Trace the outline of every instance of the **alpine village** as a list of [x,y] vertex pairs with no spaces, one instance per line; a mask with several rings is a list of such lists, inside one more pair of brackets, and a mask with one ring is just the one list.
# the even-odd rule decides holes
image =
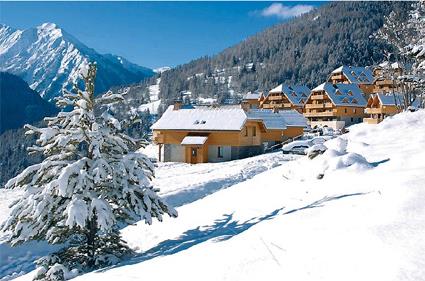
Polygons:
[[425,281],[425,0],[415,1],[274,1],[175,1],[40,1],[0,1],[0,281],[86,281],[132,281],[136,280],[181,281]]

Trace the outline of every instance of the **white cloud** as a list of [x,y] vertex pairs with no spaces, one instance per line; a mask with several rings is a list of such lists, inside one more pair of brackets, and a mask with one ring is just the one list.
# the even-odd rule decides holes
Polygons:
[[274,3],[260,11],[260,15],[267,17],[277,17],[281,19],[285,19],[298,16],[302,14],[306,13],[310,11],[314,8],[314,6],[308,5],[304,5],[286,6],[280,3]]

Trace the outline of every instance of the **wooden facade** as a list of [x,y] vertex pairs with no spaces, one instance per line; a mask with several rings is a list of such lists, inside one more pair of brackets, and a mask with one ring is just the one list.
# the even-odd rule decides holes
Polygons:
[[[241,130],[237,131],[197,131],[161,130],[153,130],[153,142],[160,145],[160,151],[166,145],[180,145],[185,137],[190,136],[203,136],[207,137],[207,141],[203,145],[194,144],[184,145],[184,158],[182,162],[191,163],[193,164],[211,162],[209,155],[211,155],[210,148],[214,147],[217,151],[226,147],[243,148],[250,150],[254,147],[256,147],[252,153],[246,152],[246,156],[252,156],[259,153],[263,150],[262,146],[264,143],[271,142],[275,143],[282,142],[287,139],[302,135],[304,127],[289,127],[283,130],[266,130],[260,121],[247,121]],[[165,152],[159,151],[160,156]],[[217,153],[216,158],[221,158]]]
[[295,110],[299,112],[299,113],[303,113],[304,105],[307,100],[311,90],[304,86],[296,85],[284,85],[282,84],[269,91],[268,95],[263,97],[260,101],[260,108],[266,109],[281,110]]
[[298,105],[294,105],[286,96],[286,95],[282,93],[270,92],[264,99],[264,100],[260,102],[260,108],[267,109],[276,109],[283,110],[287,109],[288,110],[292,109],[296,110],[301,113],[303,112],[303,106]]
[[176,107],[170,106],[156,123],[152,125],[153,135],[153,142],[159,146],[159,157],[160,161],[195,163],[219,162],[243,158],[263,153],[265,148],[295,137],[302,135],[307,122],[303,115],[293,110],[278,112],[261,109],[252,109],[247,111],[240,107],[231,106],[213,107]]
[[377,94],[371,96],[368,101],[365,111],[366,117],[364,118],[364,122],[370,124],[377,124],[384,120],[386,117],[394,115],[400,112],[400,108],[397,103],[394,95],[389,96],[385,96],[385,95],[381,93]]
[[[308,120],[311,127],[321,127],[325,126],[337,129],[341,129],[348,125],[362,122],[365,116],[364,113],[365,104],[359,100],[357,101],[353,99],[350,104],[348,99],[347,104],[341,103],[336,103],[330,96],[326,89],[318,87],[312,91],[312,93],[306,103],[304,115]],[[338,96],[338,93],[334,94]]]
[[363,67],[342,66],[331,73],[327,81],[333,84],[355,84],[359,87],[366,98],[368,98],[370,94],[374,93],[375,87],[373,81],[373,76],[372,71]]

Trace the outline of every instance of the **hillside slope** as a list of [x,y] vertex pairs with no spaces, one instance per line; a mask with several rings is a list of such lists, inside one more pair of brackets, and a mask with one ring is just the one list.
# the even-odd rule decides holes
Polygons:
[[220,103],[229,98],[239,97],[249,91],[267,91],[281,83],[292,83],[305,84],[311,87],[316,86],[324,81],[332,70],[343,64],[364,66],[383,61],[383,50],[391,48],[373,35],[384,24],[384,17],[394,10],[407,11],[410,7],[410,3],[391,2],[345,2],[341,1],[322,5],[317,9],[284,23],[269,28],[214,56],[200,58],[186,64],[179,66],[161,74],[160,97],[165,107],[183,92],[190,92],[192,100],[198,97],[217,98]]
[[[154,183],[162,189],[162,193],[178,207],[179,217],[149,226],[142,223],[123,229],[123,236],[132,248],[139,252],[138,256],[118,266],[80,276],[75,280],[138,280],[142,276],[147,279],[168,280],[313,280],[423,280],[425,263],[422,257],[425,247],[422,237],[425,230],[425,191],[423,187],[425,166],[423,144],[425,140],[425,110],[413,113],[404,112],[377,125],[360,124],[352,126],[349,133],[324,144],[329,148],[326,153],[311,160],[306,157],[287,159],[280,153],[273,153],[246,159],[223,163],[190,165],[186,164],[161,164],[158,169],[158,177]],[[3,270],[29,269],[30,262],[36,255],[54,250],[39,243],[10,250],[5,244],[0,244],[2,259],[11,263],[3,263]],[[18,196],[18,192],[6,190],[0,198],[0,208]],[[30,280],[32,274],[26,274],[16,280]],[[323,180],[316,179],[319,172],[324,174]]]
[[90,61],[96,61],[98,65],[98,72],[96,86],[96,93],[104,92],[113,86],[123,85],[138,82],[154,74],[152,70],[135,65],[118,56],[110,55],[101,55],[94,50],[86,46],[77,39],[53,23],[45,23],[37,27],[24,30],[18,30],[5,25],[0,25],[0,71],[5,71],[17,75],[26,81],[32,89],[40,93],[43,98],[50,101],[56,96],[61,95],[63,87],[70,88],[76,80],[79,69]]
[[25,124],[40,121],[43,117],[55,114],[57,110],[54,106],[41,98],[38,93],[29,88],[28,84],[17,76],[0,71],[0,134],[9,129],[13,129],[21,127]]

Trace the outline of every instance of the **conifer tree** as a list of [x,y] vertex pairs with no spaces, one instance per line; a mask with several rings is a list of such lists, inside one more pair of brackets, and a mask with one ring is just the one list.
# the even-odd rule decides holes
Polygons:
[[123,95],[108,92],[96,100],[94,96],[96,65],[92,63],[81,73],[85,83],[84,91],[75,86],[73,92],[65,92],[58,105],[73,109],[67,112],[62,110],[56,117],[45,118],[48,127],[42,128],[26,125],[26,134],[38,134],[37,144],[29,149],[30,153],[43,153],[46,157],[43,162],[30,166],[6,184],[6,188],[16,188],[23,189],[23,194],[12,206],[10,217],[1,225],[1,229],[10,233],[9,243],[13,246],[32,240],[46,240],[50,243],[65,245],[62,251],[38,260],[39,269],[34,279],[59,280],[66,279],[77,272],[85,271],[116,263],[121,258],[132,253],[120,236],[119,227],[142,220],[149,224],[155,218],[161,221],[165,213],[175,218],[178,214],[158,196],[158,190],[152,186],[151,180],[154,175],[154,166],[146,156],[135,151],[143,145],[144,141],[134,139],[123,133],[122,123],[117,120],[108,109],[112,105],[123,100]]

